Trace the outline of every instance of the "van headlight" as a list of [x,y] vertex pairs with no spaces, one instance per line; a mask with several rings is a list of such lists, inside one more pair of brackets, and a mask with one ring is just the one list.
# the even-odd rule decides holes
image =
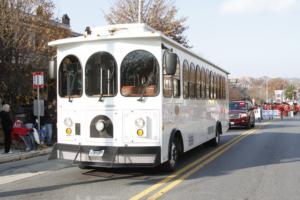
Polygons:
[[139,128],[141,129],[142,128],[145,126],[145,122],[144,119],[140,118],[139,118],[135,120],[135,125]]
[[105,128],[105,124],[104,120],[99,120],[95,123],[95,127],[98,132],[99,130],[99,132],[104,130]]
[[72,127],[73,123],[72,119],[68,117],[64,119],[64,125],[67,127]]
[[246,118],[247,116],[247,114],[243,113],[241,113],[240,116],[240,118]]

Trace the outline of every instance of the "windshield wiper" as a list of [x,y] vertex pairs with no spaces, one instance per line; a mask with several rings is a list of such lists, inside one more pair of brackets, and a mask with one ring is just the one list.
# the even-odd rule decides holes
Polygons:
[[144,100],[144,95],[146,91],[146,89],[150,84],[152,81],[153,77],[153,73],[151,73],[148,80],[147,81],[143,86],[143,88],[140,98],[136,101],[143,102]]
[[73,102],[73,100],[71,98],[72,92],[74,87],[75,81],[75,73],[69,72],[68,71],[67,78],[67,91],[69,102]]
[[[110,85],[112,81],[113,79],[114,81],[114,69],[111,74],[109,69],[107,69],[107,82],[105,86],[106,86],[107,90],[107,94],[110,94]],[[103,78],[103,69],[101,66],[100,71],[100,93],[99,100],[97,101],[102,102],[104,102],[103,85],[103,82],[102,84]]]
[[101,92],[98,100],[100,102],[104,102],[103,94]]

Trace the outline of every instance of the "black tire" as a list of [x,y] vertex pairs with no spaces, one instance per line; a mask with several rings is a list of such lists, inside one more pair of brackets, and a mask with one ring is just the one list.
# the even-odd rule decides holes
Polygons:
[[180,144],[181,146],[180,140],[176,137],[174,137],[170,143],[169,152],[169,160],[165,163],[163,167],[165,171],[170,172],[174,171],[177,167],[180,153]]
[[249,118],[247,125],[245,127],[246,129],[250,129],[252,126]]
[[78,168],[83,169],[92,169],[92,167],[82,163],[81,162],[78,166]]
[[216,131],[215,138],[214,138],[209,141],[209,145],[212,146],[218,146],[220,144],[221,136],[221,127],[219,126],[217,126]]
[[251,126],[253,128],[255,128],[255,120]]

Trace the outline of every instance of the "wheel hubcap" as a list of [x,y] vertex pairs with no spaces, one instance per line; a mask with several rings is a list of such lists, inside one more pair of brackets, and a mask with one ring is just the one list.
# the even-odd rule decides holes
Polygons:
[[173,143],[172,142],[171,150],[170,163],[172,167],[174,167],[176,163],[178,155],[177,149],[175,144]]
[[216,137],[216,143],[219,143],[220,139],[219,133]]

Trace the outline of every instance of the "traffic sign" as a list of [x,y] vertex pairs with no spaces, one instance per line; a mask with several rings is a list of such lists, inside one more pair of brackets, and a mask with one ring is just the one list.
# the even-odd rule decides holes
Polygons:
[[43,88],[44,86],[44,72],[33,72],[33,88]]

